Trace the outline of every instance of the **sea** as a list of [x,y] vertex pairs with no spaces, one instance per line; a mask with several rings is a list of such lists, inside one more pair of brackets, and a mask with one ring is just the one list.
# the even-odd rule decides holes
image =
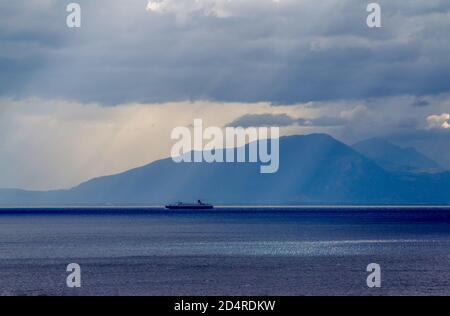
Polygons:
[[[255,295],[262,296],[349,295],[450,295],[450,208],[442,207],[259,207],[223,207],[208,211],[168,211],[163,208],[123,207],[97,208],[66,208],[0,209],[0,295],[8,296],[99,295],[226,296]],[[66,269],[71,262],[80,266],[80,287],[68,287],[67,279],[71,272]],[[367,267],[375,262],[379,267],[380,287],[369,287],[367,280],[373,271],[367,271]]]

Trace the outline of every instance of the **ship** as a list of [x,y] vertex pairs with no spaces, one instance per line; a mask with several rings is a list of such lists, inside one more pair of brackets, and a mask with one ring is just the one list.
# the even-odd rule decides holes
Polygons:
[[174,204],[169,204],[165,206],[166,209],[175,210],[205,210],[212,209],[215,207],[214,206],[210,204],[204,203],[200,200],[198,200],[197,203],[188,203],[178,202]]

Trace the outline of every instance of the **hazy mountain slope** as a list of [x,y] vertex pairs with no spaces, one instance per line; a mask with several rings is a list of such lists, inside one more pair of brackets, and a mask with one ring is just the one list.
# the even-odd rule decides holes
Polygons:
[[374,161],[387,170],[405,172],[440,172],[444,171],[444,168],[434,161],[411,147],[403,148],[395,145],[386,140],[382,139],[374,138],[357,143],[352,146],[352,148]]
[[280,170],[274,174],[260,174],[258,164],[249,164],[237,163],[225,164],[189,163],[175,164],[169,158],[116,176],[99,178],[85,183],[70,192],[75,198],[93,200],[100,202],[108,200],[115,202],[129,201],[159,203],[166,201],[204,199],[218,203],[280,203],[362,201],[381,194],[382,187],[364,185],[368,183],[376,183],[389,181],[390,175],[370,161],[327,135],[285,137],[280,140]]
[[389,140],[394,143],[403,146],[408,146],[416,148],[422,153],[423,153],[428,157],[432,159],[442,166],[447,170],[450,170],[450,130],[439,130],[441,131],[432,130],[430,131],[424,131],[411,134],[412,133],[401,134],[389,136]]
[[315,134],[316,135],[284,137],[280,139],[280,170],[274,174],[259,174],[259,164],[241,163],[186,163],[176,164],[170,159],[160,160],[140,168],[116,175],[93,179],[69,191],[40,193],[19,192],[12,197],[0,193],[0,204],[17,203],[28,203],[34,199],[40,203],[75,204],[150,204],[159,205],[180,200],[187,201],[202,199],[217,204],[302,204],[309,203],[332,204],[439,204],[450,203],[450,174],[425,175],[388,172],[369,159],[327,135]]

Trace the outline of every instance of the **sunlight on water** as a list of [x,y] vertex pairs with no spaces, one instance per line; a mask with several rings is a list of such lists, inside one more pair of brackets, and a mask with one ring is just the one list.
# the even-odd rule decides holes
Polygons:
[[158,212],[146,214],[10,215],[0,214],[0,294],[44,295],[65,293],[66,265],[71,262],[80,263],[88,276],[83,280],[88,283],[82,293],[103,294],[183,294],[189,288],[189,294],[305,294],[329,294],[362,293],[365,289],[366,265],[371,262],[382,263],[389,282],[383,289],[387,293],[406,294],[421,294],[425,293],[450,294],[448,283],[450,256],[450,221],[447,213],[413,212],[367,212],[355,214],[344,211],[329,213],[276,212],[230,213],[172,213]]

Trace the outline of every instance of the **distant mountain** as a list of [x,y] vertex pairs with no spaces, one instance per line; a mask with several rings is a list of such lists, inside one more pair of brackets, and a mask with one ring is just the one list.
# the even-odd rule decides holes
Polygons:
[[420,131],[413,133],[398,134],[389,136],[389,140],[394,143],[403,146],[413,147],[417,149],[428,157],[432,159],[447,170],[450,170],[450,128],[445,130],[438,130]]
[[412,147],[403,148],[393,144],[385,139],[375,138],[356,143],[352,148],[374,161],[384,168],[391,171],[408,172],[433,172],[431,173],[443,172],[445,169],[437,163],[424,155]]
[[327,135],[321,134],[312,135],[284,137],[280,139],[280,170],[274,174],[260,174],[259,164],[251,163],[175,163],[170,159],[159,160],[148,165],[115,175],[94,179],[68,191],[56,191],[43,193],[19,191],[0,191],[0,204],[139,204],[160,205],[167,202],[203,200],[216,204],[271,205],[316,204],[450,204],[450,173],[432,174],[397,173],[385,170],[376,163],[344,144]]

